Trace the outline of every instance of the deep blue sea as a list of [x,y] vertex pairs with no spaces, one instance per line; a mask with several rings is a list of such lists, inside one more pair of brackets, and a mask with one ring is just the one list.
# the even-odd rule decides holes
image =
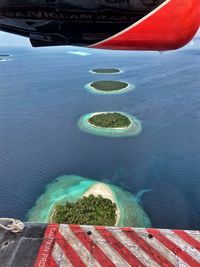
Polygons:
[[[0,54],[12,54],[9,61],[0,62],[0,217],[15,217],[23,220],[28,210],[34,205],[37,198],[44,192],[45,186],[58,176],[74,174],[100,181],[109,182],[131,192],[136,195],[143,190],[147,190],[141,198],[141,205],[150,217],[153,227],[199,229],[200,215],[200,61],[200,40],[195,38],[194,43],[179,51],[162,53],[140,52],[118,52],[94,50],[72,47],[46,48],[41,49],[4,47],[0,47]],[[85,113],[116,110],[126,112],[137,117],[141,121],[143,129],[138,136],[126,138],[112,138],[97,136],[83,132],[77,127],[77,121]],[[98,95],[92,94],[85,89],[84,85],[95,80],[103,80],[112,79],[126,81],[135,85],[136,89],[125,94],[115,95]],[[89,72],[90,68],[115,67],[122,69],[123,73],[116,75],[96,75]]]

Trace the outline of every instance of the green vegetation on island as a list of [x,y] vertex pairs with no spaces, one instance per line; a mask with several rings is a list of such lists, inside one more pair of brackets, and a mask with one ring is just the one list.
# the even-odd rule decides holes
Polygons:
[[115,91],[119,91],[124,89],[128,87],[128,83],[123,82],[119,81],[97,81],[92,83],[91,82],[90,86],[97,90],[103,91],[106,92]]
[[52,222],[55,223],[73,224],[88,225],[97,225],[114,226],[116,223],[117,213],[117,208],[116,204],[111,201],[110,199],[104,198],[100,195],[99,196],[95,196],[91,194],[87,197],[85,196],[74,203],[67,202],[62,205],[60,204],[56,206],[52,218]]
[[131,123],[130,119],[126,116],[120,113],[114,112],[109,112],[105,113],[102,113],[96,114],[89,118],[89,123],[97,127],[110,128],[125,128],[131,125]]
[[93,69],[92,71],[93,73],[102,74],[115,74],[120,72],[120,70],[116,68],[96,68],[98,69]]

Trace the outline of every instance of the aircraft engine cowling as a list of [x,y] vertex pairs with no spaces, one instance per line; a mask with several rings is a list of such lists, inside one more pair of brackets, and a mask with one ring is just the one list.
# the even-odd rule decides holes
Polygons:
[[153,50],[160,51],[180,48],[190,41],[199,28],[200,22],[200,4],[199,0],[97,0],[95,1],[87,0],[0,0],[0,30],[27,37],[29,38],[33,46],[75,45],[88,46],[94,48],[110,49],[129,50]]

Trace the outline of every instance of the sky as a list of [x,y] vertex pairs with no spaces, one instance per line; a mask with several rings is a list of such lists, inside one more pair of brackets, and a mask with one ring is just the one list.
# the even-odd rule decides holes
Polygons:
[[31,45],[28,38],[26,38],[19,36],[11,34],[10,34],[0,31],[0,46],[31,46]]

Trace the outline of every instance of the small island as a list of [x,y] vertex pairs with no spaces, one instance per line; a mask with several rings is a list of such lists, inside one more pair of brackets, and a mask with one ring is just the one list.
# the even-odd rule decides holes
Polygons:
[[74,203],[67,202],[62,205],[60,204],[56,206],[52,218],[52,223],[69,224],[92,225],[100,225],[113,226],[116,224],[117,212],[117,205],[107,198],[104,198],[100,195],[96,196],[91,193],[88,197],[84,196]]
[[130,126],[131,124],[131,120],[126,116],[120,113],[116,112],[110,112],[106,113],[100,113],[93,116],[88,119],[89,123],[97,127],[110,128],[126,128]]
[[28,211],[26,219],[28,222],[43,223],[50,223],[54,222],[63,223],[71,223],[105,225],[123,227],[127,226],[148,228],[152,225],[148,216],[137,201],[137,197],[117,186],[98,181],[93,180],[79,176],[73,175],[65,175],[56,178],[56,179],[48,184],[45,191],[37,200],[34,206]]
[[117,74],[121,72],[121,70],[117,68],[97,68],[90,71],[90,72],[94,74]]
[[90,113],[86,114],[80,118],[78,122],[78,126],[81,130],[97,135],[99,135],[111,137],[123,137],[134,136],[138,134],[139,134],[142,129],[141,122],[134,117],[127,113],[114,111],[115,112],[102,112]]
[[0,54],[0,61],[8,61],[9,59],[7,58],[11,56],[7,54]]
[[8,59],[3,58],[1,59],[0,57],[0,61],[8,61]]
[[135,86],[130,84],[126,82],[120,81],[115,81],[103,80],[101,81],[96,81],[85,85],[85,88],[91,92],[97,94],[119,94],[128,92],[136,88],[135,87]]
[[124,88],[128,87],[128,83],[119,81],[95,81],[97,82],[93,82],[89,85],[92,87],[97,90],[108,92],[111,91],[116,91],[126,89]]

